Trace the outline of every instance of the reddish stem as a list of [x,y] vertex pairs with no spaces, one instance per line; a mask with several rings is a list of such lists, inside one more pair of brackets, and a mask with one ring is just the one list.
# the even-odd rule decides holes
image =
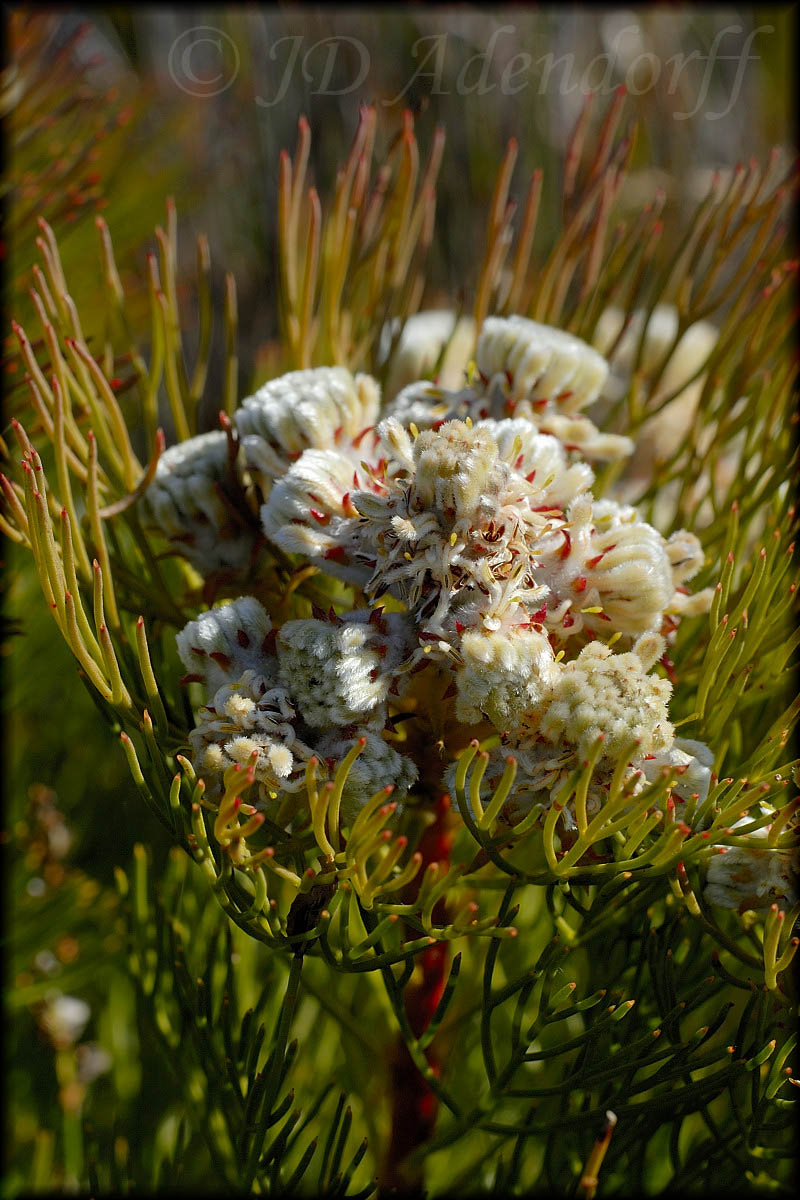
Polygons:
[[[404,1165],[408,1155],[431,1138],[437,1117],[438,1100],[413,1061],[402,1035],[398,1034],[389,1064],[392,1111],[392,1135],[381,1175],[381,1191],[383,1195],[399,1196],[419,1192],[422,1168],[411,1169]],[[442,997],[446,982],[449,953],[447,942],[430,945],[417,959],[414,974],[404,993],[405,1012],[414,1037],[419,1038],[428,1026]],[[445,793],[437,802],[435,819],[422,836],[418,849],[422,856],[421,867],[406,896],[408,903],[415,898],[428,864],[438,862],[446,871],[449,867],[453,835],[451,830],[450,799]],[[440,1062],[435,1040],[426,1048],[425,1056],[434,1074],[439,1076]],[[446,920],[445,900],[440,898],[433,910],[434,921],[441,924]],[[408,928],[408,938],[416,938],[419,932]]]

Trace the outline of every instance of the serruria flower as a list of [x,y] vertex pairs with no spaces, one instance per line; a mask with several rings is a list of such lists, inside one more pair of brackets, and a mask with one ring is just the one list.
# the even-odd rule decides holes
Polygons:
[[672,689],[668,681],[647,671],[664,650],[664,641],[657,635],[647,635],[638,640],[630,652],[617,653],[602,643],[595,641],[584,647],[576,659],[564,665],[552,689],[550,704],[536,724],[536,732],[552,743],[567,742],[575,746],[579,758],[586,758],[599,735],[604,737],[601,758],[615,761],[635,740],[637,758],[662,752],[672,744],[673,728],[669,721],[668,704]]
[[451,421],[411,438],[392,417],[380,425],[381,446],[388,453],[384,488],[376,493],[353,492],[351,499],[362,518],[350,528],[353,541],[346,551],[352,559],[359,548],[375,560],[374,570],[364,587],[367,594],[378,596],[387,591],[405,602],[421,621],[421,630],[427,634],[447,633],[446,616],[463,606],[463,616],[473,600],[488,614],[501,595],[516,603],[540,603],[544,591],[529,574],[529,547],[549,526],[545,488],[524,475],[525,459],[521,442],[501,450],[494,427]]
[[548,606],[547,623],[563,639],[586,630],[603,639],[616,632],[631,636],[660,629],[665,614],[702,612],[708,609],[712,593],[707,589],[690,598],[682,585],[698,571],[704,562],[699,540],[694,535],[681,530],[665,540],[659,532],[641,519],[635,508],[609,500],[594,501],[589,493],[578,497],[567,510],[568,526],[560,546],[555,531],[545,544],[545,576],[558,606]]
[[534,714],[540,715],[553,696],[553,690],[560,673],[551,644],[545,636],[527,627],[518,626],[508,631],[495,632],[467,629],[458,642],[459,665],[456,674],[456,714],[459,720],[466,723],[478,722],[486,716],[498,730],[513,731]]
[[661,627],[665,613],[703,610],[711,595],[688,599],[682,586],[704,561],[697,538],[681,530],[667,541],[632,508],[610,500],[594,501],[587,489],[594,477],[586,463],[570,463],[556,439],[538,432],[524,419],[471,422],[452,420],[422,432],[408,431],[391,416],[379,425],[375,462],[355,469],[344,456],[332,451],[306,451],[275,487],[261,514],[266,535],[285,551],[302,553],[330,573],[357,585],[373,600],[388,591],[418,615],[422,633],[449,638],[455,623],[493,629],[534,620],[563,641],[585,631],[606,639],[616,632],[632,636]]
[[[253,766],[259,806],[276,810],[281,793],[301,791],[305,785],[305,768],[313,756],[320,760],[323,774],[335,767],[360,736],[368,740],[348,779],[346,795],[350,810],[390,782],[404,793],[416,777],[416,769],[379,736],[387,720],[389,689],[396,691],[405,668],[413,665],[416,642],[405,616],[365,610],[338,617],[290,621],[275,631],[263,606],[254,597],[243,597],[202,614],[178,635],[178,650],[191,678],[204,684],[205,697],[189,736],[194,768],[206,781],[206,795],[213,803],[222,792],[224,772],[232,765]],[[388,775],[375,782],[384,767]]]
[[[761,827],[749,835],[754,841],[753,847],[720,847],[709,861],[704,896],[707,903],[737,910],[761,912],[768,910],[773,903],[781,909],[788,910],[800,900],[800,851],[796,848],[788,849],[761,847],[757,842],[767,839],[769,827]],[[748,816],[735,823],[734,828],[750,821]]]
[[[276,484],[261,510],[262,527],[267,538],[285,552],[298,554],[321,566],[327,573],[362,587],[369,578],[375,563],[374,558],[366,548],[360,553],[354,534],[358,513],[352,501],[354,491],[368,488],[373,481],[363,467],[354,467],[352,461],[336,450],[306,450]],[[379,491],[383,485],[378,481],[375,485]]]
[[380,406],[380,392],[377,382],[367,374],[352,375],[345,367],[321,367],[313,369],[294,371],[265,383],[257,392],[243,401],[232,418],[241,442],[243,463],[265,497],[275,481],[283,475],[305,449],[334,450],[350,454],[356,464],[363,455],[357,445],[377,422]]
[[544,505],[565,509],[574,498],[590,489],[594,480],[594,471],[588,463],[578,460],[571,462],[560,440],[550,434],[540,432],[525,418],[487,419],[477,422],[477,427],[489,431],[496,440],[500,458],[508,463],[529,483],[535,484]]
[[454,393],[427,381],[412,384],[400,393],[388,411],[404,423],[414,422],[420,428],[448,419],[469,417],[473,420],[513,417],[529,420],[538,431],[554,435],[567,449],[576,450],[586,457],[603,460],[624,457],[634,449],[630,438],[601,432],[580,412],[598,397],[608,374],[608,365],[596,350],[567,332],[518,316],[486,318],[477,341],[474,367],[466,387]]
[[247,670],[240,677],[220,686],[197,714],[195,726],[190,735],[195,770],[206,782],[206,795],[213,801],[221,791],[224,772],[234,764],[244,767],[251,765],[251,755],[256,754],[254,770],[260,800],[268,805],[280,791],[299,791],[304,785],[304,769],[314,750],[301,740],[295,728],[296,713],[284,686],[268,687],[263,671]]
[[274,649],[275,632],[264,608],[254,597],[241,597],[235,602],[206,611],[180,631],[177,640],[179,654],[189,673],[187,678],[204,684],[205,702],[198,712],[190,736],[195,769],[206,780],[207,794],[213,800],[221,789],[223,772],[234,763],[245,767],[255,751],[258,755],[254,771],[262,800],[281,790],[295,790],[302,785],[301,772],[312,753],[295,731],[296,713],[288,690],[282,682]]
[[249,669],[262,678],[268,686],[278,685],[278,664],[274,654],[274,634],[271,621],[264,607],[253,596],[242,596],[233,602],[208,610],[186,625],[176,638],[180,657],[191,677],[204,684],[208,697]]
[[324,620],[314,618],[289,621],[281,627],[276,646],[282,678],[305,722],[316,729],[377,722],[382,728],[386,717],[385,705],[391,690],[396,696],[404,676],[401,667],[413,665],[417,642],[413,627],[403,615],[374,609],[344,614]]
[[256,515],[248,505],[236,461],[231,458],[229,439],[223,431],[217,431],[196,436],[168,448],[159,459],[154,477],[141,502],[145,522],[155,526],[183,557],[205,576],[222,570],[244,575],[252,567],[259,548],[263,543]]
[[[489,750],[483,786],[489,796],[499,783],[510,755],[516,760],[516,774],[503,809],[504,819],[512,825],[536,808],[545,813],[572,772],[580,769],[601,740],[586,795],[587,814],[593,817],[605,804],[614,772],[623,765],[621,781],[633,797],[666,774],[671,795],[682,808],[692,799],[695,813],[702,809],[708,796],[713,756],[705,744],[675,737],[668,710],[672,686],[650,670],[664,650],[664,639],[658,634],[641,635],[629,652],[616,653],[601,642],[591,642],[569,663],[546,656],[547,639],[531,642],[540,652],[526,678],[518,645],[523,645],[521,628],[515,638],[495,636],[479,640],[475,634],[463,634],[460,654],[470,667],[486,665],[483,675],[476,669],[457,677],[457,711],[462,721],[488,717],[501,734],[501,744]],[[575,831],[575,814],[567,803],[562,816],[564,830]],[[444,774],[448,788],[454,787],[455,767]]]

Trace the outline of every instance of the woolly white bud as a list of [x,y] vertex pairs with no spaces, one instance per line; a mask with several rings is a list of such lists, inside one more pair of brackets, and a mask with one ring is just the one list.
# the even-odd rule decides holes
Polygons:
[[562,410],[569,415],[587,406],[597,397],[607,377],[609,367],[599,353],[581,340],[561,330],[540,324],[519,315],[505,318],[489,317],[483,324],[476,351],[476,364],[481,375],[489,379],[488,389],[496,381],[511,401],[557,400],[562,397]]
[[262,525],[267,538],[288,553],[299,553],[320,564],[330,573],[362,585],[369,576],[369,570],[360,567],[344,550],[354,532],[358,519],[346,514],[345,501],[357,487],[365,486],[364,474],[354,471],[352,460],[335,451],[307,450],[276,485],[261,511]]
[[366,374],[353,377],[345,367],[321,367],[311,370],[295,371],[269,381],[244,402],[234,415],[234,422],[242,439],[247,466],[266,492],[274,479],[284,474],[293,458],[307,448],[340,449],[351,443],[366,429],[375,424],[380,406],[380,393],[376,381]]
[[482,492],[487,488],[498,458],[497,444],[488,431],[470,427],[459,421],[449,421],[436,432],[428,431],[421,433],[414,444],[414,457],[416,464],[416,491],[423,504],[444,513],[467,515],[474,511]]
[[223,773],[230,765],[249,766],[252,754],[256,755],[254,770],[262,801],[281,789],[296,790],[302,786],[301,769],[311,756],[312,749],[298,739],[293,723],[295,715],[286,691],[279,687],[267,688],[262,674],[247,669],[239,679],[220,686],[207,705],[197,713],[195,728],[190,733],[195,769],[206,780],[208,797],[213,800],[221,791]]
[[272,628],[268,615],[262,605],[254,597],[244,596],[231,603],[207,611],[194,621],[188,623],[177,636],[178,652],[188,672],[200,675],[205,683],[207,694],[211,695],[220,687],[240,677],[245,670],[252,670],[271,682],[277,678],[277,665],[264,646]]
[[634,652],[615,654],[602,643],[592,642],[583,649],[575,660],[564,667],[554,691],[554,701],[547,710],[540,724],[540,733],[552,742],[565,740],[577,746],[579,757],[586,755],[599,735],[604,735],[602,757],[615,761],[633,738],[638,740],[637,757],[664,750],[672,742],[673,730],[668,718],[668,703],[672,688],[668,681],[645,673],[641,661]]
[[304,719],[309,725],[320,728],[361,723],[370,715],[384,721],[383,706],[402,659],[408,656],[416,643],[412,630],[400,614],[384,614],[379,623],[370,621],[370,613],[363,610],[328,622],[316,619],[288,621],[279,633],[277,648],[282,678]]
[[548,699],[559,674],[552,648],[546,637],[534,631],[515,629],[506,634],[468,631],[462,635],[459,648],[463,663],[456,676],[457,693],[456,711],[459,721],[476,722],[485,714],[500,731],[516,729],[525,715],[541,709]]
[[[242,503],[230,474],[228,439],[222,430],[197,436],[170,447],[159,458],[154,478],[145,493],[142,502],[145,520],[156,525],[167,539],[174,542],[180,553],[202,573],[226,569],[244,572],[252,561],[257,531],[249,525],[250,514],[242,507],[241,520],[236,520],[234,506]],[[226,492],[231,492],[227,505],[221,494]]]

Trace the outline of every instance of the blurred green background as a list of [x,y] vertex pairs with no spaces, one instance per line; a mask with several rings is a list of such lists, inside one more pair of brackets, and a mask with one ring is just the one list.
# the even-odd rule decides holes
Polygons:
[[[536,236],[544,246],[557,226],[561,165],[567,138],[587,90],[595,90],[601,110],[621,83],[629,88],[628,115],[640,124],[636,152],[621,203],[634,209],[662,187],[670,212],[696,202],[714,169],[765,156],[774,144],[791,154],[793,9],[766,6],[676,7],[484,10],[477,7],[333,10],[326,8],[101,8],[12,13],[3,88],[7,140],[4,347],[7,413],[25,408],[9,318],[31,322],[30,269],[36,258],[36,215],[45,214],[61,243],[67,279],[88,336],[101,334],[94,216],[101,211],[111,229],[125,286],[145,283],[145,256],[169,195],[176,196],[185,263],[191,273],[197,233],[209,234],[215,295],[220,300],[225,270],[235,273],[239,298],[241,395],[264,377],[277,330],[275,245],[278,154],[294,147],[298,116],[306,114],[312,129],[311,174],[323,197],[354,133],[360,104],[377,105],[379,150],[401,129],[403,108],[411,108],[423,156],[439,123],[447,132],[425,306],[471,303],[496,170],[509,137],[521,145],[511,193],[522,199],[531,170],[544,168],[543,207]],[[91,1010],[83,1033],[84,1113],[145,1188],[152,1183],[152,1140],[180,1091],[164,1068],[158,1041],[139,1026],[113,869],[128,865],[137,840],[152,845],[155,876],[164,871],[169,845],[134,793],[119,745],[98,716],[42,601],[37,579],[25,555],[4,547],[5,814],[7,1127],[5,1192],[62,1186],[70,1181],[70,1110],[46,1013],[56,993],[80,998]]]

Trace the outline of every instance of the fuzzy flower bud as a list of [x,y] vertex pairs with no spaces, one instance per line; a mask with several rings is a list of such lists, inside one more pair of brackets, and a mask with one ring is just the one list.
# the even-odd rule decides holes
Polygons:
[[461,422],[451,421],[442,426],[438,432],[422,432],[416,440],[414,447],[416,470],[415,488],[418,499],[423,506],[443,515],[464,517],[475,511],[482,493],[489,487],[499,455],[496,441],[489,432],[476,427],[471,429]]
[[383,707],[402,661],[410,655],[417,643],[412,629],[401,614],[381,614],[377,621],[364,609],[330,621],[307,619],[290,621],[283,625],[276,641],[282,679],[307,725],[320,728],[364,723],[365,719],[374,716],[384,723]]
[[542,709],[551,695],[551,690],[559,675],[552,648],[546,637],[536,632],[517,628],[508,632],[466,631],[461,639],[459,649],[463,662],[456,676],[456,714],[459,720],[467,723],[480,721],[485,714],[499,730],[513,730],[518,727],[523,716]]
[[359,436],[376,422],[380,404],[379,388],[375,380],[364,374],[353,375],[343,367],[322,367],[314,369],[290,372],[265,384],[252,396],[248,397],[234,415],[234,422],[241,439],[244,457],[248,470],[266,495],[273,481],[284,474],[293,460],[307,448],[341,450],[352,447]]
[[328,573],[357,584],[363,584],[371,572],[348,553],[347,548],[357,521],[357,514],[351,503],[351,494],[356,487],[368,487],[364,473],[354,469],[351,461],[337,451],[307,450],[277,484],[261,510],[262,526],[267,537],[285,552],[300,554],[323,566]]
[[298,790],[304,782],[299,772],[311,756],[312,750],[297,738],[293,722],[295,713],[284,687],[267,687],[263,675],[248,669],[241,677],[218,688],[208,704],[201,708],[190,736],[195,770],[206,779],[208,796],[213,799],[221,789],[223,772],[234,763],[244,768],[256,752],[255,779],[260,786],[261,799],[265,800],[282,790]]
[[238,678],[247,670],[252,670],[272,685],[277,681],[277,664],[268,649],[272,626],[267,613],[261,604],[253,597],[243,596],[232,603],[209,610],[187,625],[177,636],[178,652],[189,673],[200,677],[206,688],[207,695],[211,695],[220,687]]
[[205,573],[221,570],[245,571],[252,562],[259,537],[257,525],[251,521],[249,511],[244,504],[237,479],[231,472],[228,438],[224,432],[218,431],[200,435],[174,445],[162,454],[157,465],[155,475],[142,500],[146,520],[158,527],[161,532],[198,571]]
[[513,417],[527,419],[538,431],[552,434],[566,446],[592,459],[615,459],[631,454],[634,443],[627,437],[599,432],[588,418],[577,414],[597,398],[608,374],[608,366],[598,352],[573,335],[519,316],[486,318],[478,340],[474,373],[467,388],[454,393],[424,382],[411,385],[400,393],[389,411],[405,423],[412,420],[421,428],[441,420],[469,417],[473,420]]
[[[592,642],[583,649],[575,660],[565,665],[554,691],[554,697],[539,726],[539,732],[551,742],[568,741],[576,746],[579,757],[586,756],[599,735],[604,735],[603,757],[616,760],[633,738],[639,740],[637,755],[645,756],[666,749],[672,741],[673,730],[668,718],[668,703],[672,688],[668,681],[646,673],[635,646],[632,652],[616,654],[602,643]],[[652,658],[653,650],[648,644],[646,658]]]
[[[568,511],[570,542],[560,556],[551,550],[546,560],[548,582],[555,596],[567,597],[579,590],[580,601],[569,605],[568,627],[574,634],[585,627],[601,637],[612,631],[633,635],[660,628],[664,613],[682,607],[677,588],[679,579],[686,578],[687,560],[691,560],[690,572],[702,553],[695,535],[682,533],[672,549],[679,564],[674,567],[670,555],[670,545],[655,528],[642,521],[635,509],[610,500],[596,501],[587,494],[575,500]],[[550,541],[559,544],[554,534]]]
[[563,331],[517,315],[506,318],[488,317],[483,324],[476,349],[476,365],[490,392],[497,386],[514,406],[521,401],[530,404],[540,400],[559,403],[563,412],[572,414],[592,403],[597,398],[608,374],[608,365],[600,355],[583,341]]

